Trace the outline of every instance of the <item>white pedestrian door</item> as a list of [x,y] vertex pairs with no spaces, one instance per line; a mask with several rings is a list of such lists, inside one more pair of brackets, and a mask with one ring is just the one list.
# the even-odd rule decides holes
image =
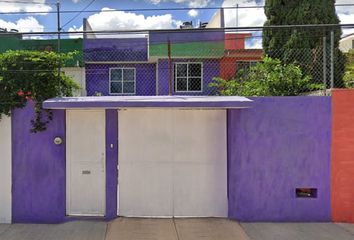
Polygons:
[[100,110],[67,110],[66,115],[66,139],[67,179],[66,183],[67,193],[67,204],[66,202],[67,215],[96,216],[105,216],[105,112]]
[[119,197],[119,215],[124,216],[149,217],[227,217],[227,170],[226,161],[227,157],[226,136],[226,110],[203,110],[129,109],[119,111]]

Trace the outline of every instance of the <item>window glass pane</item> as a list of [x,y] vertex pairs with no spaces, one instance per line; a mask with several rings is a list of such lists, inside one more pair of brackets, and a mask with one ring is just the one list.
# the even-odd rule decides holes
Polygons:
[[135,91],[135,82],[124,82],[123,85],[123,93],[134,93]]
[[187,78],[177,78],[177,80],[176,87],[177,87],[176,91],[187,91]]
[[123,81],[134,81],[135,79],[135,70],[133,69],[123,69],[124,74],[123,75],[124,78]]
[[188,90],[191,91],[199,91],[203,90],[201,88],[201,78],[189,78],[188,85]]
[[122,69],[111,69],[111,81],[121,81],[122,79]]
[[188,68],[189,73],[189,77],[201,77],[201,64],[189,64],[189,70]]
[[110,85],[111,89],[111,93],[122,93],[121,82],[111,82],[111,87]]
[[187,77],[187,64],[177,64],[176,67],[177,65],[176,70],[177,68],[176,72],[177,70],[177,77]]

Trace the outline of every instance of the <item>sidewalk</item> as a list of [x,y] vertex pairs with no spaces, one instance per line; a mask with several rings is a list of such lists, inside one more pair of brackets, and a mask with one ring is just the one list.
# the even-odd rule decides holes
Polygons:
[[131,218],[119,218],[109,223],[89,221],[71,222],[60,224],[49,225],[29,224],[14,224],[12,225],[0,224],[0,240],[202,240],[309,240],[354,240],[354,224],[314,223],[239,223],[231,220],[210,218],[190,219],[153,219]]

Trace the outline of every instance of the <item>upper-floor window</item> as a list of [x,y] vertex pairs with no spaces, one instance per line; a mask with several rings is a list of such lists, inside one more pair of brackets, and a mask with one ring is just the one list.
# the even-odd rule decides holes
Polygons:
[[174,71],[175,77],[175,92],[202,92],[203,79],[202,75],[202,63],[175,63],[175,73]]
[[236,61],[236,67],[237,71],[242,70],[247,70],[256,65],[257,63],[257,61]]
[[136,69],[134,68],[110,68],[110,94],[135,94],[136,84]]

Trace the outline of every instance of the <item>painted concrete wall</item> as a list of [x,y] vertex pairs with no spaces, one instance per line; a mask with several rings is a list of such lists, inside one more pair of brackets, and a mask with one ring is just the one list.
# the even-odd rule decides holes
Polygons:
[[87,95],[90,96],[96,95],[96,93],[100,93],[104,96],[109,96],[109,68],[123,67],[136,68],[136,95],[144,95],[142,96],[156,95],[156,64],[141,63],[143,64],[86,64],[86,83]]
[[167,32],[151,31],[149,35],[149,57],[161,57],[165,58],[168,57],[168,43],[170,40],[171,48],[171,57],[202,57],[206,58],[215,57],[219,57],[223,56],[224,52],[224,43],[225,35],[223,30],[199,30],[187,29],[171,32]]
[[117,168],[118,164],[118,114],[117,110],[111,109],[106,110],[106,175],[106,219],[109,220],[115,218],[117,215],[117,194],[118,176],[118,172]]
[[[210,82],[212,82],[213,78],[220,76],[220,64],[218,59],[174,59],[172,62],[172,67],[174,67],[174,64],[180,62],[191,62],[202,63],[203,79],[203,91],[199,93],[176,93],[176,95],[212,95],[217,90],[208,86]],[[158,62],[158,91],[159,95],[169,95],[169,63],[167,59],[160,59]],[[174,76],[173,74],[172,79],[173,84],[172,89],[174,94]],[[172,69],[172,75],[174,72]]]
[[86,62],[105,61],[147,61],[148,57],[147,42],[147,38],[123,38],[119,39],[85,39],[84,44],[84,58]]
[[65,217],[65,144],[59,145],[55,145],[53,141],[56,136],[58,136],[65,140],[65,112],[62,110],[54,110],[53,121],[48,125],[48,129],[44,132],[34,134],[30,132],[31,125],[30,121],[33,117],[33,106],[29,105],[27,108],[15,110],[12,117],[12,137],[13,141],[12,150],[13,161],[12,190],[12,208],[13,222],[16,223],[22,222],[27,223],[31,222],[46,223],[55,223],[63,221]]
[[86,86],[85,73],[85,69],[81,67],[66,67],[61,69],[64,71],[65,75],[69,76],[70,77],[79,85],[80,89],[76,91],[75,90],[74,96],[86,96]]
[[[66,177],[65,168],[66,164],[65,155],[65,110],[54,110],[53,121],[48,125],[48,129],[44,132],[34,134],[30,132],[30,121],[33,116],[33,105],[22,109],[15,110],[12,117],[12,137],[13,141],[12,152],[13,157],[12,192],[12,214],[14,223],[58,223],[70,220],[65,216],[66,208],[65,200],[66,188],[65,190]],[[117,214],[117,190],[118,172],[117,174],[118,150],[117,142],[118,134],[118,116],[116,110],[106,110],[106,165],[107,169],[106,184],[106,214],[105,218],[108,220],[115,218]],[[62,145],[55,145],[53,142],[55,136],[60,136],[64,141]],[[0,174],[0,180],[6,175]],[[2,133],[2,129],[0,124],[0,133]],[[3,169],[1,166],[0,172],[1,174]],[[2,206],[2,200],[0,206]]]
[[[228,119],[229,193],[229,216],[234,219],[245,221],[331,221],[330,198],[330,155],[331,133],[331,99],[327,97],[267,97],[265,98],[255,98],[255,104],[253,108],[240,110],[229,110]],[[318,188],[318,198],[295,198],[295,188]]]
[[11,169],[12,165],[11,160],[11,118],[3,115],[0,121],[0,223],[11,223]]
[[354,104],[353,106],[354,98],[354,90],[334,90],[332,93],[333,119],[332,136],[332,184],[332,220],[339,222],[349,222],[354,223],[354,153]]

